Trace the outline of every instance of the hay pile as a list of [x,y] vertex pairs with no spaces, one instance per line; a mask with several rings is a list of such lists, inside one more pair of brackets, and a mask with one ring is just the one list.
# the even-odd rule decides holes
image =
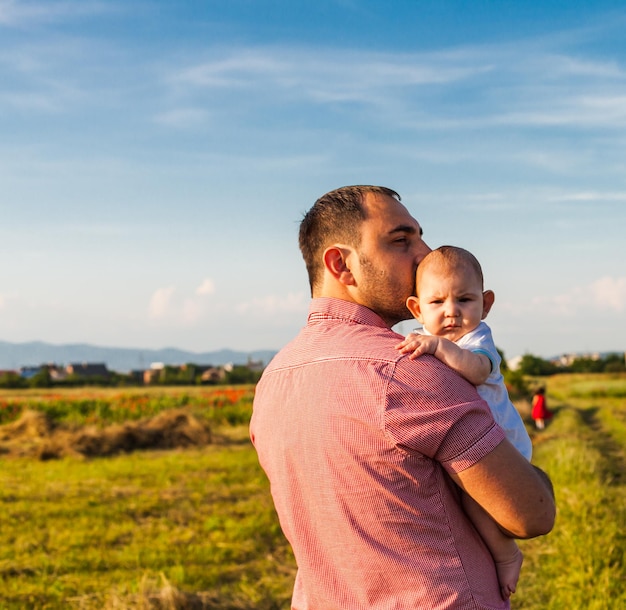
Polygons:
[[55,425],[45,413],[34,411],[25,411],[17,421],[0,427],[0,453],[17,456],[32,456],[42,460],[61,458],[67,456],[90,457],[108,456],[145,449],[171,449],[180,447],[201,446],[211,443],[212,439],[210,427],[183,409],[162,412],[154,417],[138,421],[112,425],[102,428],[91,426],[75,429]]

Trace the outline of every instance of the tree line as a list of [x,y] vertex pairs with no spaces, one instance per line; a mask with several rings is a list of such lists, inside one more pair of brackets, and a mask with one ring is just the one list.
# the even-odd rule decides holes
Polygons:
[[625,354],[612,353],[603,357],[593,358],[586,356],[575,358],[567,365],[544,359],[531,354],[525,354],[514,371],[509,368],[502,352],[500,351],[502,358],[501,368],[511,399],[529,399],[533,392],[528,382],[528,378],[534,378],[562,374],[585,373],[626,373],[626,365]]
[[[129,387],[146,385],[141,376],[133,373],[125,374],[111,371],[105,376],[68,375],[62,379],[54,379],[47,367],[43,367],[38,372],[30,377],[24,377],[17,372],[9,371],[0,374],[0,389],[15,389],[94,386],[103,387]],[[254,370],[245,365],[236,365],[223,370],[222,375],[217,379],[206,380],[202,378],[202,372],[207,368],[192,364],[188,364],[184,367],[172,366],[164,366],[155,378],[149,385],[165,386],[188,385],[226,385],[255,384],[259,379],[262,371]]]
[[546,360],[530,354],[526,354],[522,357],[517,369],[524,375],[535,376],[547,376],[562,373],[620,373],[626,371],[626,362],[624,353],[610,353],[603,357],[594,358],[587,356],[583,356],[573,359],[570,364],[565,365]]
[[[510,391],[515,395],[523,396],[529,393],[525,378],[530,377],[537,377],[571,373],[626,373],[626,362],[625,355],[620,353],[611,353],[602,357],[594,358],[583,356],[572,360],[570,364],[565,365],[530,354],[524,354],[516,370],[510,370],[501,351],[502,371]],[[69,375],[61,380],[53,379],[48,369],[44,367],[32,377],[26,378],[13,371],[0,373],[0,388],[6,389],[93,386],[114,387],[145,386],[143,379],[132,373],[126,374],[110,371],[107,376],[90,377],[82,375]],[[233,385],[257,383],[263,370],[255,370],[245,365],[235,365],[224,371],[220,378],[210,380],[202,379],[201,373],[207,368],[192,364],[182,366],[165,366],[150,384],[166,386],[203,384],[208,385]]]

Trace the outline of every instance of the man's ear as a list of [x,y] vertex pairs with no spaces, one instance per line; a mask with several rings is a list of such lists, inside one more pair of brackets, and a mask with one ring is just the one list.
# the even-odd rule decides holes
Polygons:
[[494,303],[495,299],[495,295],[492,290],[488,290],[483,292],[483,309],[481,319],[487,318],[486,317]]
[[325,250],[323,257],[325,267],[334,278],[344,285],[354,285],[354,278],[346,262],[347,258],[351,251],[340,246],[331,246]]
[[410,296],[407,298],[406,305],[407,307],[415,319],[422,322],[421,311],[419,303],[419,298],[415,296]]

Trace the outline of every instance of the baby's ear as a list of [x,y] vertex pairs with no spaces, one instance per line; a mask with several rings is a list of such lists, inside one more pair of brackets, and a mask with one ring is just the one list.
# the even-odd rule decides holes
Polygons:
[[421,311],[419,303],[419,298],[415,296],[409,296],[406,301],[406,305],[409,310],[416,320],[422,322],[421,315]]
[[495,299],[495,295],[492,290],[488,290],[483,292],[483,309],[481,319],[487,318],[486,317],[494,303]]

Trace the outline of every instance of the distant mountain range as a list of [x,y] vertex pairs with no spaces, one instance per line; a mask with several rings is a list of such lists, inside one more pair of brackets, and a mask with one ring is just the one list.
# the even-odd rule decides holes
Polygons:
[[51,363],[62,365],[73,363],[105,363],[110,370],[121,372],[149,368],[151,364],[157,362],[169,365],[191,363],[203,365],[246,364],[249,360],[261,361],[266,365],[276,352],[269,350],[260,350],[245,352],[224,349],[216,351],[199,353],[172,348],[152,349],[101,347],[88,344],[65,344],[59,345],[36,341],[24,343],[15,343],[0,341],[0,370],[16,370],[22,367]]

